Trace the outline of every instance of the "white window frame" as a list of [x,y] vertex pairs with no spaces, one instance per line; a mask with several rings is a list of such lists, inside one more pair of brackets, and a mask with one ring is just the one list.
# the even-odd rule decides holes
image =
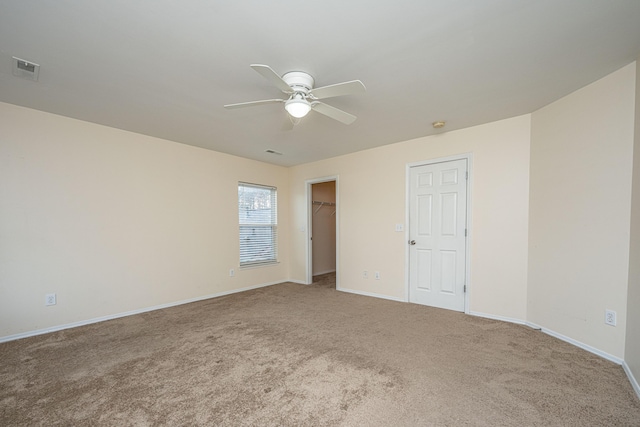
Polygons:
[[[278,241],[277,218],[277,187],[242,182],[238,182],[238,207],[240,268],[250,268],[270,265],[278,263]],[[249,194],[245,193],[245,189],[264,190],[269,192],[268,199],[254,200],[254,209],[247,209],[247,203],[252,202]],[[261,210],[257,204],[262,204]],[[254,240],[249,236],[255,236]]]

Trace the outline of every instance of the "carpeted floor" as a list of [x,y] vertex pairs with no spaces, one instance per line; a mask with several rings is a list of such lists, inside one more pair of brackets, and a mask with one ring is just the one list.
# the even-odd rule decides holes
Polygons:
[[351,426],[640,426],[640,403],[620,366],[530,328],[433,308],[337,292],[320,279],[323,284],[306,286],[288,283],[31,338],[0,344],[0,426],[64,425],[69,426],[96,425]]
[[336,277],[335,273],[328,273],[320,275],[313,276],[312,283],[313,285],[329,289],[336,289]]

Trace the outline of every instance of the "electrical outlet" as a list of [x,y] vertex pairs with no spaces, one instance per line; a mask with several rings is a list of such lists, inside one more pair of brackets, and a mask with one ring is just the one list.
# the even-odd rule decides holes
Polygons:
[[55,292],[51,294],[46,294],[45,299],[45,306],[57,305],[56,304],[57,300]]
[[380,280],[380,272],[376,271],[375,273],[374,271],[374,276],[376,280]]
[[229,270],[229,275],[230,277],[234,277],[235,275],[235,271],[233,268]]
[[606,310],[605,313],[605,324],[611,325],[612,326],[616,326],[616,312],[612,310]]
[[363,277],[364,279],[368,279],[368,272],[369,271],[365,270],[363,272]]

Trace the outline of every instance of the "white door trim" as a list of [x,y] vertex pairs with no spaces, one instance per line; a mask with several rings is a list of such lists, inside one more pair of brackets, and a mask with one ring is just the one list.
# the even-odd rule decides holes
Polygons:
[[465,260],[466,264],[465,271],[465,276],[466,290],[464,298],[464,312],[469,315],[470,307],[470,296],[472,289],[470,270],[471,266],[471,249],[473,232],[471,226],[472,222],[471,217],[471,209],[473,173],[473,157],[472,153],[464,153],[457,155],[437,158],[416,162],[406,163],[405,182],[405,224],[408,224],[405,228],[405,290],[404,301],[409,303],[410,291],[410,257],[408,240],[409,236],[410,190],[410,172],[412,167],[414,167],[465,159],[467,160],[467,170],[468,174],[467,187],[467,202],[466,207],[467,211],[466,220],[467,235]]
[[340,243],[340,228],[339,224],[340,220],[339,210],[340,206],[339,197],[339,175],[325,177],[312,179],[305,181],[306,195],[306,206],[307,220],[305,237],[306,239],[306,284],[312,284],[313,279],[312,262],[312,244],[311,237],[313,216],[312,201],[312,185],[320,183],[335,181],[336,215],[336,289],[339,290],[340,267],[339,262],[340,258],[339,253]]

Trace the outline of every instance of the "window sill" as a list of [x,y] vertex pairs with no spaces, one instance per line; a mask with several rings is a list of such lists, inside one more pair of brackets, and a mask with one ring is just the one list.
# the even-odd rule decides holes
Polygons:
[[241,270],[246,270],[259,268],[276,266],[277,265],[281,263],[278,261],[274,261],[272,262],[258,263],[254,264],[240,265],[239,268]]

